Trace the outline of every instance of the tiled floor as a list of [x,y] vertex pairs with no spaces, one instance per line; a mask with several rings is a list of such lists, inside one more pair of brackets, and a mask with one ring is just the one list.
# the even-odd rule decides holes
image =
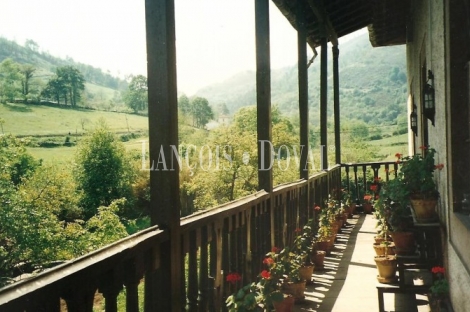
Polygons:
[[[314,284],[307,287],[305,294],[306,298],[305,302],[296,304],[294,311],[337,312],[355,312],[378,311],[377,287],[377,271],[374,260],[375,253],[372,246],[376,230],[375,226],[376,222],[372,215],[355,215],[353,219],[349,219],[347,227],[342,229],[342,233],[338,234],[338,240],[330,255],[325,258],[325,269],[321,271],[316,271],[313,276]],[[385,294],[385,307],[386,311],[419,312],[428,312],[427,297],[423,296]]]

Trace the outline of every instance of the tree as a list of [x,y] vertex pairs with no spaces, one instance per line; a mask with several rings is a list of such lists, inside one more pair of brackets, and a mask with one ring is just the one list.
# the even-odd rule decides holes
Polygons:
[[124,100],[127,106],[133,110],[136,113],[140,111],[147,110],[148,106],[148,91],[147,78],[141,74],[136,76],[131,76],[131,80],[128,87],[128,90],[124,97]]
[[178,99],[178,106],[181,111],[181,112],[183,115],[187,115],[191,113],[191,108],[189,98],[184,94],[182,94]]
[[81,97],[81,93],[85,88],[85,79],[81,73],[78,69],[71,66],[65,66],[57,68],[56,73],[57,77],[63,81],[67,89],[69,96],[71,106],[76,107],[78,102]]
[[27,95],[29,94],[29,87],[30,81],[36,69],[33,65],[28,64],[24,64],[20,66],[20,71],[22,75],[22,81],[21,79],[22,87],[22,94],[26,96]]
[[207,99],[200,97],[195,97],[191,102],[191,110],[193,117],[193,125],[199,128],[204,128],[204,127],[210,120],[214,118],[214,115],[211,107],[210,107]]
[[14,62],[11,58],[8,58],[3,60],[0,64],[0,99],[4,101],[12,101],[20,94],[19,89],[20,91],[20,82],[21,78],[18,64]]
[[38,52],[39,46],[36,42],[30,39],[26,39],[25,44],[25,48],[26,48],[34,52]]
[[81,97],[81,93],[85,88],[85,80],[83,76],[78,69],[71,66],[64,66],[62,67],[58,67],[56,71],[56,75],[49,80],[44,90],[42,91],[41,96],[47,98],[56,100],[59,105],[60,103],[60,99],[63,98],[66,106],[69,99],[71,106],[76,107],[78,102]]
[[41,96],[47,99],[51,99],[55,100],[58,104],[60,104],[60,100],[65,94],[65,104],[67,104],[67,100],[66,97],[67,93],[67,89],[65,84],[63,80],[56,76],[49,80],[46,86],[41,93]]
[[[132,186],[135,176],[131,163],[126,153],[124,145],[109,130],[105,122],[101,119],[96,129],[81,141],[76,156],[76,166],[75,175],[79,191],[83,193],[80,204],[84,211],[85,218],[88,219],[95,215],[99,206],[109,206],[114,199],[126,198],[131,206],[132,202]],[[126,212],[120,211],[121,216]]]

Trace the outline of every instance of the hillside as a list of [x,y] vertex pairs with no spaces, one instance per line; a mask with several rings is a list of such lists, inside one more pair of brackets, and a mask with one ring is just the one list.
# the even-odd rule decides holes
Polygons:
[[70,58],[63,59],[54,56],[47,52],[41,51],[36,43],[31,40],[27,40],[24,46],[4,38],[0,37],[0,63],[7,58],[11,58],[15,62],[21,64],[31,64],[35,69],[31,83],[31,92],[40,92],[46,84],[49,79],[54,75],[57,67],[67,66],[71,66],[78,69],[83,75],[86,81],[85,96],[83,97],[81,106],[86,106],[104,109],[119,109],[123,104],[120,95],[120,91],[126,90],[128,85],[127,81],[113,76],[109,73],[89,65],[77,62]]
[[[396,123],[397,116],[405,114],[406,110],[406,96],[407,92],[405,46],[397,46],[382,48],[372,48],[368,39],[368,35],[364,34],[340,46],[340,97],[342,118],[356,119],[375,124],[385,124]],[[255,104],[256,99],[255,86],[256,75],[254,71],[244,71],[223,82],[202,88],[196,95],[207,98],[214,108],[221,103],[225,103],[232,114],[241,107]],[[298,98],[297,65],[272,71],[272,103],[277,106],[285,113],[296,116],[298,115]],[[309,69],[309,96],[310,118],[314,124],[319,120],[320,72],[320,62],[318,56],[314,63]],[[332,66],[331,55],[329,55],[328,70],[328,96],[329,114],[332,115],[333,107],[333,93]]]

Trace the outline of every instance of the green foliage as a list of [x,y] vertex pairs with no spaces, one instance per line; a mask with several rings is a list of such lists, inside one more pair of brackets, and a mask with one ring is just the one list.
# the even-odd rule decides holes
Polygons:
[[436,152],[433,148],[422,147],[422,154],[415,154],[415,155],[402,158],[398,157],[402,164],[400,168],[399,176],[404,186],[412,196],[415,195],[421,195],[425,197],[436,197],[438,194],[433,172],[437,168],[442,169],[442,165],[435,165],[434,156]]
[[124,96],[124,101],[126,105],[130,108],[136,113],[142,111],[146,111],[148,107],[148,87],[147,78],[141,74],[136,76],[132,76],[129,84],[128,89]]
[[[131,163],[123,145],[111,132],[103,120],[97,126],[97,128],[80,142],[76,157],[76,162],[75,175],[79,189],[83,194],[81,200],[80,205],[84,211],[84,216],[87,220],[96,213],[99,206],[105,206],[110,205],[112,201],[121,198],[126,198],[132,204],[132,184],[135,178],[135,174]],[[132,217],[132,212],[123,206],[119,213],[122,216]]]
[[214,118],[214,115],[212,109],[209,105],[209,103],[207,99],[201,97],[197,97],[193,99],[192,100],[190,105],[191,107],[191,113],[193,117],[193,126],[195,126],[199,128],[204,128],[207,123],[212,119]]
[[226,299],[226,304],[229,312],[236,312],[257,311],[263,311],[259,305],[259,296],[257,292],[256,283],[252,283],[241,287],[238,291],[231,295]]
[[20,90],[21,90],[20,80],[21,78],[19,65],[10,58],[7,58],[0,63],[0,101],[12,101],[21,94]]
[[118,199],[111,202],[109,206],[100,206],[96,215],[95,215],[88,220],[85,227],[89,234],[86,241],[88,246],[92,250],[116,241],[127,236],[127,232],[125,226],[121,223],[117,214],[124,209],[126,199]]
[[11,183],[16,186],[20,184],[21,180],[31,175],[41,162],[34,159],[26,150],[25,146],[26,142],[11,135],[0,135],[0,166],[2,174],[6,176]]

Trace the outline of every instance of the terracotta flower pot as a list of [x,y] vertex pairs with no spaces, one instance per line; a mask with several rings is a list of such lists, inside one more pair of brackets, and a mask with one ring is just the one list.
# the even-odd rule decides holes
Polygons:
[[324,267],[324,261],[326,254],[326,252],[322,250],[317,250],[315,255],[314,257],[314,261],[315,267],[318,271],[318,269],[323,269]]
[[318,241],[316,244],[317,251],[318,250],[323,251],[327,254],[331,253],[330,252],[330,241],[328,240],[326,241]]
[[372,204],[367,202],[368,203],[363,203],[362,206],[364,210],[364,213],[368,214],[372,213]]
[[292,312],[293,310],[294,305],[295,301],[294,297],[290,296],[285,296],[283,300],[281,301],[275,301],[273,304],[274,308],[276,312]]
[[378,270],[378,274],[377,278],[380,283],[392,283],[396,281],[396,280],[397,261],[395,256],[377,256],[374,258]]
[[312,276],[314,271],[315,265],[305,265],[299,268],[299,274],[301,279],[304,280],[309,284],[312,282]]
[[394,243],[391,243],[387,246],[383,244],[373,244],[373,247],[375,251],[377,256],[382,256],[386,254],[389,255],[395,255],[395,247]]
[[286,294],[294,296],[295,302],[303,301],[305,298],[304,292],[305,292],[306,285],[306,281],[301,281],[299,282],[286,282],[282,284],[282,291]]
[[393,232],[390,234],[392,238],[395,245],[395,251],[397,255],[411,255],[415,253],[415,242],[413,232]]
[[437,204],[437,199],[433,198],[429,199],[430,198],[422,199],[414,199],[410,199],[412,207],[415,213],[416,220],[421,223],[426,223],[433,222],[437,220],[437,214],[435,208]]

